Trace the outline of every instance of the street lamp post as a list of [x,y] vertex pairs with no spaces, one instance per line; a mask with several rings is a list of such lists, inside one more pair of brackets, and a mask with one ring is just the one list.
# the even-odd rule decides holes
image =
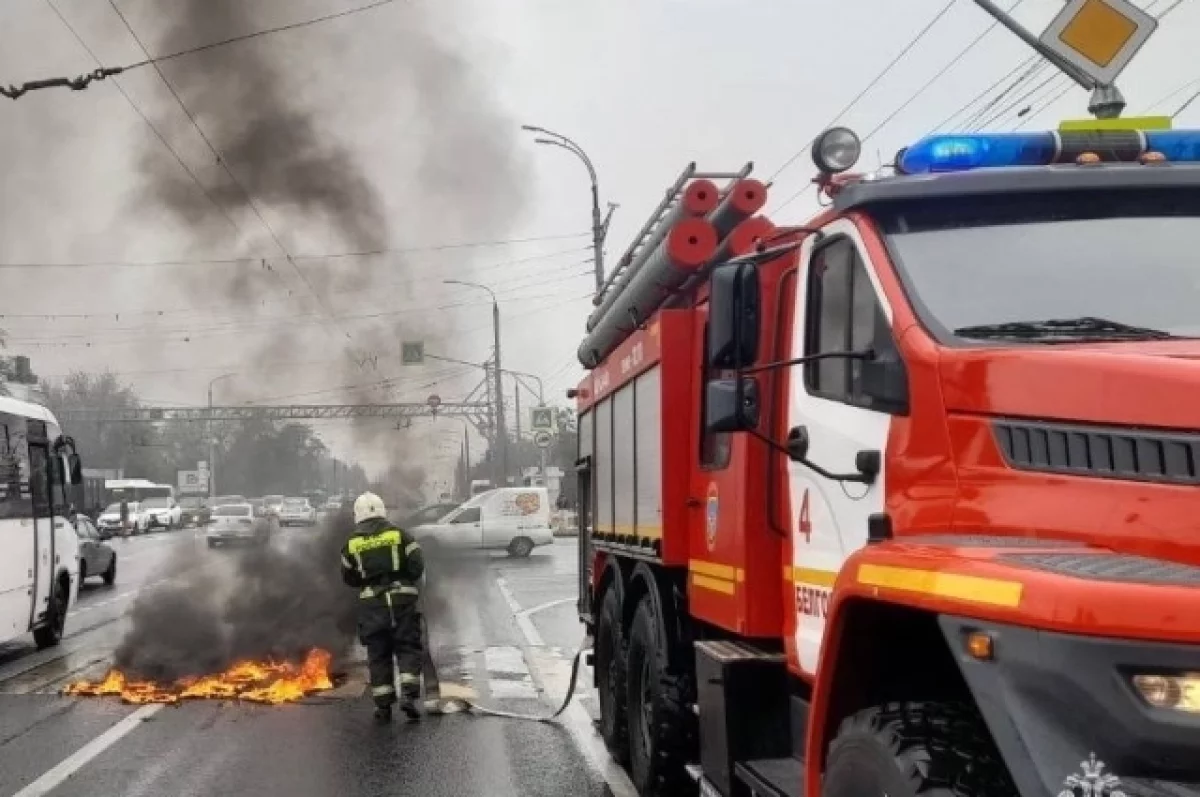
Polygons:
[[209,469],[208,486],[208,493],[210,498],[215,497],[215,485],[216,467],[215,463],[216,451],[213,421],[212,416],[214,403],[213,398],[213,387],[217,381],[238,375],[235,373],[227,373],[213,378],[208,384],[207,395],[209,413],[208,428]]
[[542,127],[530,125],[522,125],[523,130],[539,134],[534,143],[561,148],[572,153],[584,164],[590,178],[592,202],[592,229],[596,291],[597,297],[603,286],[604,280],[603,247],[609,220],[616,205],[609,204],[608,219],[601,219],[600,200],[597,175],[592,161],[581,147],[570,138]]
[[456,280],[444,280],[444,284],[450,284],[476,288],[487,292],[492,300],[494,346],[494,387],[496,395],[496,412],[497,465],[499,476],[496,487],[507,486],[507,435],[503,402],[500,315],[498,301],[493,290],[485,285],[473,282]]

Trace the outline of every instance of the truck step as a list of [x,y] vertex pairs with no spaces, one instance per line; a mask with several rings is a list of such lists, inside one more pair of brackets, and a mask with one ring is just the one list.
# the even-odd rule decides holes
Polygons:
[[759,661],[777,663],[782,663],[786,661],[784,654],[776,651],[767,650],[739,641],[713,640],[702,640],[694,643],[696,649],[710,657],[715,661],[723,663],[729,663],[747,661]]
[[757,797],[803,797],[803,763],[795,758],[788,757],[780,759],[761,759],[737,763],[734,775]]

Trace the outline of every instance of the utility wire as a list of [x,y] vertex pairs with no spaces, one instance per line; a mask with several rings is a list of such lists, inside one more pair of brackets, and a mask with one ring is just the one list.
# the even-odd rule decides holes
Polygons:
[[[232,227],[240,233],[240,229],[230,214],[219,204],[178,152],[173,148],[164,135],[134,101],[119,81],[114,79],[113,85],[128,103],[133,111],[137,114],[198,188],[213,207],[223,215]],[[99,67],[101,60],[67,19],[53,0],[46,0],[46,3],[78,43]]]
[[[946,127],[983,98],[1015,75],[1025,66],[1036,59],[1036,56],[1027,59],[1019,64],[1010,71],[990,85],[929,130],[927,134],[931,134]],[[955,124],[956,129],[962,126]]]
[[[822,130],[832,126],[851,109],[895,67],[924,37],[930,30],[955,4],[955,0],[949,0],[935,15],[905,46],[853,99],[842,108]],[[797,151],[769,177],[768,183],[772,182],[804,153],[815,142],[816,136],[805,147]]]
[[[988,27],[959,52],[955,57],[920,87],[904,102],[880,122],[860,140],[864,144],[878,133],[929,89],[936,82],[943,76],[999,25],[999,21],[993,21]],[[777,214],[815,186],[810,182],[801,188],[771,212]],[[1010,14],[1025,1],[1017,0],[1005,12]]]
[[[487,241],[452,243],[405,247],[393,247],[368,250],[315,254],[294,254],[291,259],[299,262],[373,257],[394,254],[409,254],[464,249],[512,246],[521,244],[578,238],[592,235],[588,232]],[[239,257],[239,258],[145,261],[38,262],[0,263],[0,269],[49,268],[158,268],[191,266],[246,265],[259,265],[273,259],[258,257]]]
[[73,78],[61,77],[28,81],[20,85],[0,86],[0,95],[15,100],[29,92],[50,88],[69,88],[77,91],[86,89],[92,83],[136,69],[165,62],[193,54],[226,46],[234,43],[315,25],[392,4],[398,0],[377,0],[371,3],[303,21],[236,36],[163,55],[151,57],[147,51],[143,60],[123,66],[113,67],[101,67]]
[[[240,316],[262,319],[252,313],[257,309],[280,304],[290,305],[299,297],[262,298],[262,299],[233,305],[228,301],[209,304],[114,312],[59,312],[55,311],[14,313],[0,311],[0,320],[82,320],[148,316],[158,318],[169,316],[198,314],[211,315],[225,315],[235,319]],[[590,260],[579,263],[560,264],[545,271],[509,270],[513,266],[592,250],[589,246],[566,249],[540,255],[492,264],[469,269],[462,276],[472,278],[504,269],[507,276],[530,278],[582,265]],[[327,296],[343,296],[369,293],[374,294],[393,288],[413,287],[421,280],[428,280],[428,275],[415,274],[412,279],[371,284],[353,288],[331,289],[325,292]],[[428,262],[417,264],[406,264],[406,268],[440,265]],[[497,284],[508,285],[509,279],[503,279]]]
[[1049,84],[1064,76],[1055,72],[999,110],[990,115],[986,120],[981,120],[972,130],[982,130],[994,124],[1015,110],[1019,113],[1031,107],[1032,103],[1026,104],[1030,100]]
[[[233,173],[226,160],[213,144],[162,69],[158,62],[151,60],[150,63],[175,100],[225,173],[242,194],[248,206],[262,225],[321,310],[332,319],[332,314],[306,275],[291,258],[290,253],[265,217],[249,192]],[[149,52],[125,15],[120,9],[115,0],[108,0],[110,6],[117,15],[141,51],[149,58]],[[338,329],[346,339],[352,339],[352,335],[343,328]],[[281,284],[286,288],[286,282],[278,277]],[[326,327],[327,333],[334,337],[333,332]]]
[[973,131],[984,130],[1017,107],[1036,91],[1036,87],[997,110],[996,106],[1023,84],[1029,83],[1049,66],[1049,62],[1042,60],[1035,62],[1014,82],[1004,91],[999,94],[962,125],[964,131]]

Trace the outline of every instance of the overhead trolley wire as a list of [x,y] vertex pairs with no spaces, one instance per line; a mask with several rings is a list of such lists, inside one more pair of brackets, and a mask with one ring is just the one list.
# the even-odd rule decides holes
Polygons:
[[158,56],[151,56],[147,52],[144,59],[124,66],[112,67],[99,67],[90,72],[72,78],[60,77],[28,81],[20,85],[0,86],[0,95],[15,100],[32,91],[50,88],[67,88],[78,91],[88,88],[91,83],[143,67],[163,63],[189,55],[222,47],[239,42],[324,23],[335,19],[365,12],[397,2],[397,0],[375,0],[377,1],[310,19],[240,35]]
[[[1000,24],[994,20],[987,28],[957,53],[955,57],[914,92],[898,107],[894,110],[864,136],[860,142],[864,144],[878,133],[929,89],[936,82],[952,68]],[[815,186],[810,181],[773,210],[777,214]],[[1017,0],[1007,9],[1007,13],[1011,13],[1025,1]]]
[[[833,125],[850,110],[898,64],[951,9],[955,4],[955,0],[949,0],[935,15],[867,85],[833,117],[831,121],[821,129],[824,130]],[[804,153],[816,141],[815,136],[805,147],[797,151],[790,157],[769,177],[768,182],[772,182]]]
[[[212,206],[225,217],[231,226],[240,233],[240,228],[229,213],[218,203],[211,193],[203,184],[196,173],[183,159],[176,149],[170,144],[163,133],[149,118],[128,93],[118,80],[114,79],[113,84],[116,89],[193,182]],[[48,6],[80,45],[84,49],[97,65],[101,65],[101,60],[61,11],[53,0],[45,0]]]

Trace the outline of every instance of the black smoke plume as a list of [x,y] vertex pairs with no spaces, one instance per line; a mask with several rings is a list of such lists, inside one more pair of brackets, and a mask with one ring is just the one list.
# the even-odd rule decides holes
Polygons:
[[[418,305],[430,273],[407,273],[408,262],[398,254],[320,262],[289,258],[297,232],[312,226],[328,231],[327,251],[370,252],[404,247],[396,228],[449,240],[503,235],[523,208],[524,163],[516,157],[515,125],[459,54],[473,51],[465,41],[455,48],[438,39],[457,31],[452,18],[456,2],[448,0],[428,9],[425,4],[401,2],[322,27],[323,45],[313,52],[314,28],[219,47],[163,63],[163,76],[215,151],[210,165],[199,172],[207,197],[158,150],[146,149],[142,162],[146,185],[141,203],[166,208],[189,227],[198,247],[233,239],[262,265],[247,271],[214,271],[184,278],[197,295],[219,293],[232,307],[251,309],[283,294],[301,297],[326,318],[335,311],[334,295],[352,293]],[[341,515],[310,536],[289,535],[289,543],[217,558],[197,569],[195,551],[172,567],[174,579],[138,597],[130,616],[132,627],[117,652],[117,664],[135,675],[163,680],[211,672],[242,657],[298,657],[314,646],[344,653],[353,634],[355,593],[339,581],[338,551],[351,530],[352,519]],[[399,340],[421,339],[430,350],[454,336],[457,319],[450,314],[413,321],[383,314],[371,326],[327,323],[334,350],[344,364],[324,369],[330,384],[370,383],[399,372]],[[156,53],[174,52],[295,20],[292,0],[163,0],[159,5],[169,21],[153,48]],[[306,92],[305,73],[341,74],[343,92],[369,91],[384,118],[394,118],[388,153],[406,162],[402,171],[363,163],[331,131],[347,134]],[[425,473],[417,466],[428,445],[418,432],[397,434],[388,423],[366,421],[353,427],[363,453],[385,453],[394,483],[381,486],[401,508],[417,501]],[[288,331],[237,342],[240,358],[272,375],[264,393],[286,393],[287,376],[265,366],[297,358],[297,343]],[[320,402],[380,402],[378,391],[356,387],[322,395]],[[402,195],[388,206],[377,187],[383,182]],[[400,276],[414,288],[376,290]]]
[[311,536],[290,535],[289,543],[229,552],[228,559],[213,559],[204,567],[195,567],[195,553],[187,552],[168,565],[177,577],[139,595],[131,610],[131,627],[115,653],[116,666],[137,677],[169,682],[182,677],[214,673],[241,659],[299,660],[315,646],[335,653],[335,661],[344,656],[355,629],[356,592],[341,582],[338,566],[341,547],[352,531],[353,518],[345,511],[321,523]]

